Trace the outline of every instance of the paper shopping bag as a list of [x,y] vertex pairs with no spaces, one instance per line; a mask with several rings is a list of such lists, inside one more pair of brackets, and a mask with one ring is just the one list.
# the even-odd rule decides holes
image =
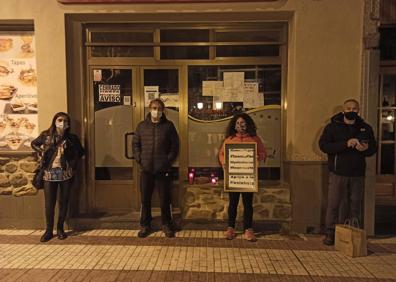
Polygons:
[[336,225],[335,234],[335,249],[351,257],[356,257],[367,256],[367,249],[366,232],[362,229],[346,224],[340,224]]

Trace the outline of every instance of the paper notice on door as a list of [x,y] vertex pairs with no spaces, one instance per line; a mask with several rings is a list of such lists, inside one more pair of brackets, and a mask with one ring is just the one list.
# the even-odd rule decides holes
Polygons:
[[223,101],[234,102],[243,102],[243,97],[244,93],[243,89],[223,89],[222,94],[221,96],[220,96]]
[[259,107],[264,105],[264,97],[263,93],[258,93],[258,88],[259,86],[257,82],[250,82],[244,84],[244,89],[243,102],[244,108],[254,108]]
[[239,90],[243,91],[244,85],[244,72],[226,72],[223,74],[224,84],[224,88],[227,89],[232,89]]
[[145,107],[148,107],[151,100],[159,98],[159,86],[144,86],[145,102]]
[[221,93],[223,89],[223,81],[203,81],[202,84],[202,96],[219,96]]
[[95,82],[103,80],[102,79],[102,70],[93,70],[94,80]]
[[129,96],[124,96],[123,99],[123,104],[126,105],[131,105],[131,97]]

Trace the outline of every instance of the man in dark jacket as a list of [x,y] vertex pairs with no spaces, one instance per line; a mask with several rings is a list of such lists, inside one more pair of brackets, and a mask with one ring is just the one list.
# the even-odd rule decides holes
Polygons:
[[[320,138],[319,143],[320,148],[323,152],[328,154],[329,184],[328,193],[328,200],[326,214],[326,236],[322,243],[333,246],[335,234],[335,224],[344,222],[346,218],[357,218],[361,223],[361,206],[364,190],[364,179],[366,167],[365,158],[374,155],[377,147],[375,138],[371,126],[364,122],[362,118],[358,115],[359,109],[359,102],[353,99],[347,99],[343,105],[343,111],[337,114],[331,118],[331,122],[326,126]],[[346,204],[350,215],[340,213],[340,208],[342,203]]]
[[141,171],[140,187],[141,197],[141,216],[140,221],[141,229],[137,235],[142,238],[149,236],[151,229],[151,199],[154,188],[158,189],[160,198],[161,218],[164,232],[167,237],[174,237],[174,231],[172,227],[170,180],[170,171],[172,163],[177,157],[179,149],[179,138],[176,129],[172,122],[167,119],[163,113],[165,106],[161,99],[155,99],[150,102],[149,107],[150,112],[147,116],[145,120],[139,123],[135,132],[132,145],[135,160],[140,165]]

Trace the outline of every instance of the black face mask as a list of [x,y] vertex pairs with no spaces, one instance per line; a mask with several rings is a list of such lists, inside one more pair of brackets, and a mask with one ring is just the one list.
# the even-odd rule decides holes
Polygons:
[[348,120],[356,120],[358,117],[358,113],[353,111],[349,112],[344,112],[344,117]]

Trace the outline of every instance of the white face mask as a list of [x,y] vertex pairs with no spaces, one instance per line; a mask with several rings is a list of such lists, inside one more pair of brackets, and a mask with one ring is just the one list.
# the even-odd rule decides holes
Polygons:
[[151,115],[154,119],[158,119],[159,120],[162,116],[162,111],[154,110],[151,111]]
[[65,130],[66,129],[68,128],[67,122],[66,124],[64,121],[56,121],[55,124],[56,128]]

